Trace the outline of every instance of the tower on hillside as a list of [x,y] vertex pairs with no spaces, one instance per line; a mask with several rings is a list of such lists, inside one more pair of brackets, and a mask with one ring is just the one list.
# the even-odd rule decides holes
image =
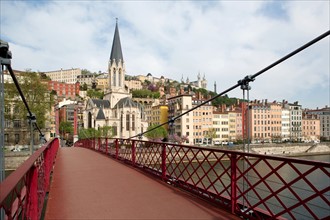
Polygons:
[[217,93],[217,89],[216,80],[214,83],[214,93]]
[[124,83],[125,77],[125,66],[122,51],[119,33],[118,24],[118,19],[116,19],[116,24],[114,36],[113,41],[112,48],[108,65],[109,79],[109,90],[113,92],[121,92],[125,91],[125,87]]

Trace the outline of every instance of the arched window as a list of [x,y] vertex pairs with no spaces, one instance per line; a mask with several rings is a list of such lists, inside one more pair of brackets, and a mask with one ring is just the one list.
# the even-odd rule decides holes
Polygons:
[[129,131],[130,125],[129,114],[126,114],[126,131]]
[[116,86],[116,70],[117,69],[113,68],[113,86]]
[[119,73],[118,77],[119,81],[118,86],[122,86],[122,71],[123,70],[119,69]]
[[92,126],[92,115],[90,111],[88,114],[88,128],[91,128]]
[[113,123],[112,129],[113,133],[111,133],[115,136],[117,136],[117,124],[115,123]]
[[132,130],[135,131],[135,114],[133,114],[132,117]]

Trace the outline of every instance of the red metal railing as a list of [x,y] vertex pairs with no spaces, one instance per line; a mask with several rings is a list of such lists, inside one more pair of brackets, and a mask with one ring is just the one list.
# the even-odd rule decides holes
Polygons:
[[2,182],[0,186],[0,207],[4,214],[5,219],[40,219],[45,199],[45,196],[49,189],[50,177],[55,159],[59,146],[59,141],[57,138],[45,144],[30,157],[15,171]]
[[89,148],[123,161],[155,175],[168,183],[187,190],[240,216],[250,219],[329,219],[330,195],[330,163],[247,153],[241,152],[165,143],[134,140],[112,139],[99,139],[95,140],[80,140],[74,146]]

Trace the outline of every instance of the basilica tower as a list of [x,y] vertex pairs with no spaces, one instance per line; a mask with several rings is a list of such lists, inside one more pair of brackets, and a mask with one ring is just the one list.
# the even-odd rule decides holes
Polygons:
[[125,90],[124,82],[125,78],[125,66],[122,51],[119,33],[118,26],[118,20],[116,20],[116,25],[115,30],[110,58],[108,63],[109,83],[109,91],[116,92],[124,92]]

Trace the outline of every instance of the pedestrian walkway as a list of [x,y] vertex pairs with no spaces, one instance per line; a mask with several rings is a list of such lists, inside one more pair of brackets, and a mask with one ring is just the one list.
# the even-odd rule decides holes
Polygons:
[[46,210],[45,219],[156,219],[241,219],[223,210],[219,209],[196,197],[169,185],[137,170],[96,152],[87,149],[76,147],[69,148],[60,148],[57,156]]

